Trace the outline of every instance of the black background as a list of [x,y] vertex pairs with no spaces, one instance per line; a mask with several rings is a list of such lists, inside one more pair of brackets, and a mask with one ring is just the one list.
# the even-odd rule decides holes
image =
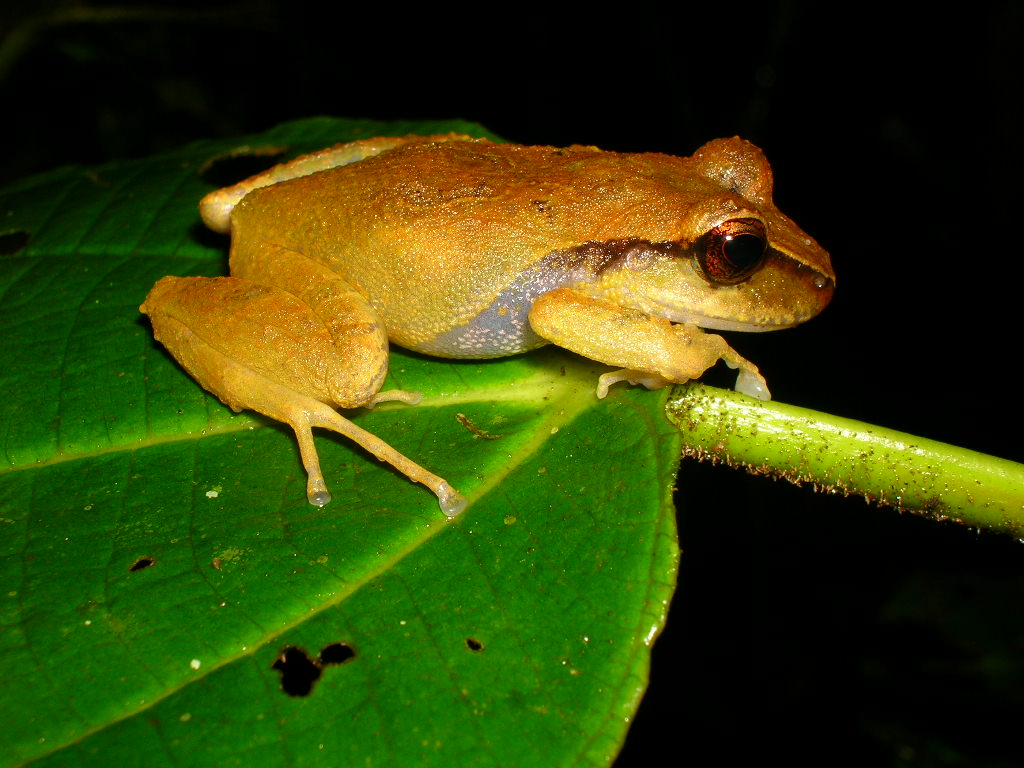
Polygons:
[[[730,338],[738,349],[761,366],[778,400],[831,412],[1022,461],[1018,320],[1021,249],[1022,3],[964,3],[944,12],[922,6],[767,2],[754,5],[633,2],[564,10],[556,4],[432,6],[411,11],[389,4],[321,7],[303,0],[124,5],[7,2],[0,14],[0,129],[4,151],[0,183],[58,165],[141,156],[200,138],[261,130],[283,120],[320,114],[379,118],[464,117],[520,143],[595,144],[605,149],[689,154],[708,138],[740,134],[764,148],[776,173],[776,202],[831,252],[838,277],[836,299],[821,317],[792,332]],[[684,557],[668,628],[655,648],[651,686],[617,766],[780,758],[791,764],[1003,766],[1024,762],[1018,735],[1022,696],[1024,553],[1015,539],[922,519],[690,462],[679,476],[679,517]]]

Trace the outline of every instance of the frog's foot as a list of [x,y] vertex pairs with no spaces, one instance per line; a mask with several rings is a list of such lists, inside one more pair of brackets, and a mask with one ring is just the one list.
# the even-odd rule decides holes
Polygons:
[[357,426],[327,405],[309,399],[303,406],[292,410],[284,420],[292,427],[296,435],[304,467],[307,473],[307,498],[312,505],[323,506],[331,500],[321,469],[311,430],[312,427],[322,427],[336,432],[352,440],[381,460],[389,463],[413,481],[423,484],[437,495],[441,509],[451,519],[466,509],[468,501],[443,479],[429,472],[378,437]]
[[378,392],[363,406],[371,410],[377,403],[392,401],[399,401],[411,405],[415,405],[421,402],[422,398],[422,393],[418,391],[394,390],[387,390],[389,391]]
[[622,369],[606,373],[599,377],[596,393],[598,398],[605,398],[610,387],[616,383],[626,381],[632,385],[640,384],[651,390],[659,389],[673,382],[655,373],[630,369]]

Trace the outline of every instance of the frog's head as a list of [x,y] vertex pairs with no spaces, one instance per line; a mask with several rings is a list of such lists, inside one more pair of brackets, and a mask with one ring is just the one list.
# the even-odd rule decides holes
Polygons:
[[679,214],[670,239],[654,242],[640,238],[619,241],[599,270],[594,286],[599,294],[616,302],[676,322],[692,322],[703,328],[748,331],[766,331],[794,326],[816,316],[831,300],[836,279],[827,253],[772,204],[772,173],[761,151],[746,141],[736,138],[716,140],[705,145],[691,159],[706,185]]

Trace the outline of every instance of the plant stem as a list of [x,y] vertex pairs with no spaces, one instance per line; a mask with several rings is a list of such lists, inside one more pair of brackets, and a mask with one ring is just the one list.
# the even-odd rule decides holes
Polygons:
[[683,435],[683,455],[746,468],[749,472],[784,478],[796,484],[811,483],[821,492],[863,496],[867,501],[943,520],[950,519],[964,524],[1002,530],[1020,538],[1024,535],[1024,465],[932,440],[828,414],[774,402],[762,402],[734,392],[696,384],[680,387],[667,404],[667,414]]

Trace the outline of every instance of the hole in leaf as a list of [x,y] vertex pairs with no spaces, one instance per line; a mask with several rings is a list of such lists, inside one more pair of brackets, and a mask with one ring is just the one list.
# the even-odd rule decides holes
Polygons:
[[23,249],[28,243],[30,236],[28,232],[23,230],[14,230],[0,233],[0,255],[14,255]]
[[347,644],[339,642],[328,645],[323,648],[318,656],[318,660],[321,666],[336,665],[344,664],[354,658],[356,654],[353,648]]
[[314,684],[320,677],[322,673],[320,666],[311,661],[305,651],[295,646],[290,646],[285,648],[270,667],[280,673],[282,690],[289,696],[306,696],[311,692]]
[[479,652],[483,650],[483,644],[479,641],[471,637],[467,637],[465,641],[466,645],[468,649],[475,652]]
[[219,188],[229,186],[270,168],[278,163],[286,153],[287,147],[271,145],[267,146],[244,146],[213,156],[199,168],[198,175],[205,181]]
[[314,685],[323,673],[324,667],[343,664],[356,657],[356,653],[352,646],[342,642],[326,645],[315,659],[311,659],[304,650],[296,646],[286,646],[270,667],[281,674],[281,687],[284,693],[291,696],[306,696],[310,694]]
[[156,564],[155,558],[146,556],[138,558],[129,568],[129,572],[136,572],[150,567]]

